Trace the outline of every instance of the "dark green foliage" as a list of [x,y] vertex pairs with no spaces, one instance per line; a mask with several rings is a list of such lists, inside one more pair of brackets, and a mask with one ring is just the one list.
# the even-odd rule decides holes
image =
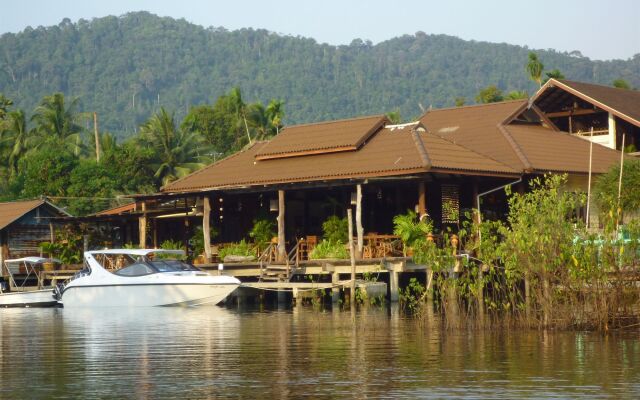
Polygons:
[[546,83],[549,79],[555,79],[559,80],[561,79],[565,79],[565,78],[564,74],[558,69],[556,68],[552,70],[545,73],[546,77],[543,81],[542,84]]
[[[640,182],[640,160],[625,160],[623,172],[620,206],[622,212],[637,212],[640,208],[640,185],[637,184]],[[610,169],[607,173],[598,177],[595,182],[594,191],[594,197],[601,211],[606,213],[612,210],[615,215],[617,207],[618,189],[619,182],[620,166],[616,165]]]
[[273,220],[263,219],[258,219],[253,221],[254,225],[249,233],[249,235],[253,240],[256,245],[262,246],[270,242],[273,237],[277,234],[275,227],[275,223]]
[[340,218],[334,215],[328,218],[322,225],[323,235],[323,239],[333,243],[341,243],[343,244],[348,242],[348,222],[347,218]]
[[[312,39],[279,35],[263,30],[245,29],[230,32],[222,28],[204,28],[187,22],[141,12],[72,23],[67,22],[51,27],[28,28],[19,34],[8,33],[0,36],[0,91],[15,102],[18,109],[33,110],[44,96],[58,91],[80,98],[83,110],[97,111],[102,129],[121,137],[134,135],[136,128],[161,106],[176,112],[179,121],[196,105],[212,103],[235,86],[240,86],[247,100],[265,102],[272,97],[286,101],[287,111],[284,125],[399,110],[407,121],[421,114],[419,104],[436,107],[452,106],[456,97],[474,98],[480,88],[495,84],[504,91],[525,90],[531,93],[538,85],[531,81],[523,66],[530,50],[524,47],[463,40],[445,35],[428,35],[421,32],[388,40],[375,45],[359,40],[340,46],[321,44]],[[576,52],[568,53],[536,50],[536,54],[546,64],[562,70],[572,80],[609,84],[617,77],[624,77],[633,86],[640,86],[640,54],[628,60],[592,61]]]
[[481,103],[490,103],[503,101],[504,99],[503,95],[501,90],[494,85],[490,85],[480,91],[476,97],[476,102]]
[[50,143],[40,150],[28,154],[19,162],[18,173],[13,190],[17,197],[24,198],[36,198],[40,196],[66,196],[66,191],[70,184],[70,173],[78,164],[78,159],[65,147],[59,144]]
[[[89,198],[94,197],[107,199],[112,197],[118,189],[118,177],[114,176],[107,166],[103,163],[98,164],[95,160],[89,159],[80,160],[70,173],[69,178],[69,185],[66,191],[67,196],[74,197],[85,197]],[[84,215],[96,212],[106,208],[111,204],[109,200],[96,201],[91,199],[77,199],[69,204],[69,212],[74,215]]]

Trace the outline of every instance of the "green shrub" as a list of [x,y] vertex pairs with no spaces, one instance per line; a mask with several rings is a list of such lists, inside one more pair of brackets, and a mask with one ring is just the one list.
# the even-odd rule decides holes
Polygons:
[[346,259],[350,257],[348,250],[346,248],[344,243],[327,240],[322,240],[317,245],[311,252],[309,255],[309,259]]
[[400,236],[401,239],[406,246],[413,246],[416,240],[425,239],[427,234],[433,231],[433,223],[427,218],[419,220],[418,215],[414,211],[408,210],[406,214],[397,215],[393,218],[394,228],[394,234]]
[[274,221],[265,219],[258,219],[253,221],[254,225],[248,235],[254,240],[255,244],[260,246],[270,242],[271,240],[276,234]]
[[[193,245],[194,254],[199,255],[204,253],[204,239],[203,230],[202,226],[198,226],[195,231],[194,235],[191,240]],[[218,231],[212,226],[210,229],[210,239],[214,238],[218,235]]]
[[348,239],[348,222],[347,218],[340,218],[334,215],[330,217],[322,224],[323,236],[324,239],[332,243],[347,243]]
[[232,255],[235,256],[255,256],[255,250],[253,246],[249,243],[243,239],[240,242],[229,245],[222,248],[219,253],[219,256],[223,261],[226,256]]

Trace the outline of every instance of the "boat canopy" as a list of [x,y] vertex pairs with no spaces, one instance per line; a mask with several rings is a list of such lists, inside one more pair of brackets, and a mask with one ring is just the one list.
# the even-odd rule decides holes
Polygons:
[[13,259],[9,259],[5,260],[5,263],[18,263],[25,262],[33,264],[40,264],[48,262],[57,263],[61,263],[61,261],[57,259],[53,258],[31,257],[22,257],[24,258]]
[[106,249],[102,250],[98,250],[88,251],[84,253],[86,254],[95,255],[99,254],[114,255],[125,255],[142,256],[146,256],[150,254],[166,254],[185,255],[184,250],[170,249]]

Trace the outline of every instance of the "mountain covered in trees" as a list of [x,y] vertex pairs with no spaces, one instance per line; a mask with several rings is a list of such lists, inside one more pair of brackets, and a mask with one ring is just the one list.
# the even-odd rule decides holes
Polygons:
[[[61,91],[69,98],[78,98],[78,110],[97,113],[101,128],[119,137],[132,136],[147,119],[163,107],[182,119],[193,106],[212,103],[236,86],[248,102],[265,102],[278,98],[285,103],[284,125],[399,110],[404,120],[421,114],[421,108],[451,106],[464,100],[471,103],[480,89],[493,85],[506,92],[515,91],[533,93],[537,87],[524,69],[530,49],[519,46],[468,41],[445,35],[429,35],[419,32],[375,44],[357,38],[350,45],[336,46],[318,43],[313,39],[280,35],[263,30],[246,29],[231,31],[221,28],[205,28],[180,20],[159,17],[145,12],[137,12],[118,17],[112,16],[74,23],[65,18],[58,26],[29,28],[17,34],[9,33],[0,36],[0,93],[13,100],[15,107],[31,113],[45,96]],[[608,84],[619,77],[636,87],[640,86],[640,53],[628,60],[593,61],[576,52],[566,53],[538,50],[537,54],[547,69],[559,69],[567,79]]]

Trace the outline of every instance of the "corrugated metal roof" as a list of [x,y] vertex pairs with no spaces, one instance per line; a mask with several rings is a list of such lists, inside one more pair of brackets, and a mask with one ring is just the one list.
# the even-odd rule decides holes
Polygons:
[[[456,144],[466,147],[509,166],[521,172],[567,172],[588,173],[589,142],[562,132],[555,131],[536,124],[525,124],[518,122],[507,123],[527,102],[524,100],[429,111],[420,119],[429,131]],[[593,172],[604,172],[619,160],[620,153],[596,144],[594,147]]]
[[472,173],[477,172],[511,176],[518,173],[512,168],[431,134],[424,132],[419,133],[411,129],[400,130],[383,128],[371,136],[367,143],[356,151],[306,155],[301,157],[256,160],[255,155],[260,153],[267,143],[261,142],[164,187],[162,192],[174,192],[295,182],[403,175],[415,173],[425,173],[433,169],[455,173]]
[[431,110],[424,114],[420,119],[429,132],[455,143],[463,146],[487,157],[505,164],[521,172],[527,166],[519,156],[507,137],[501,132],[498,126],[526,106],[527,100],[512,101],[468,106],[444,109]]
[[368,138],[388,121],[384,115],[357,118],[291,126],[286,128],[255,154],[257,159],[279,158],[297,156],[318,153],[325,153],[345,151],[353,151],[360,147]]
[[45,203],[45,200],[31,200],[27,201],[22,201],[8,202],[0,203],[0,229],[3,229],[7,226],[32,210]]
[[[505,127],[516,143],[523,151],[535,171],[542,172],[562,172],[589,173],[589,160],[590,144],[588,140],[565,133],[556,131],[540,126],[512,124]],[[593,147],[592,168],[593,173],[605,173],[610,167],[620,162],[620,152],[608,148],[594,143]]]

